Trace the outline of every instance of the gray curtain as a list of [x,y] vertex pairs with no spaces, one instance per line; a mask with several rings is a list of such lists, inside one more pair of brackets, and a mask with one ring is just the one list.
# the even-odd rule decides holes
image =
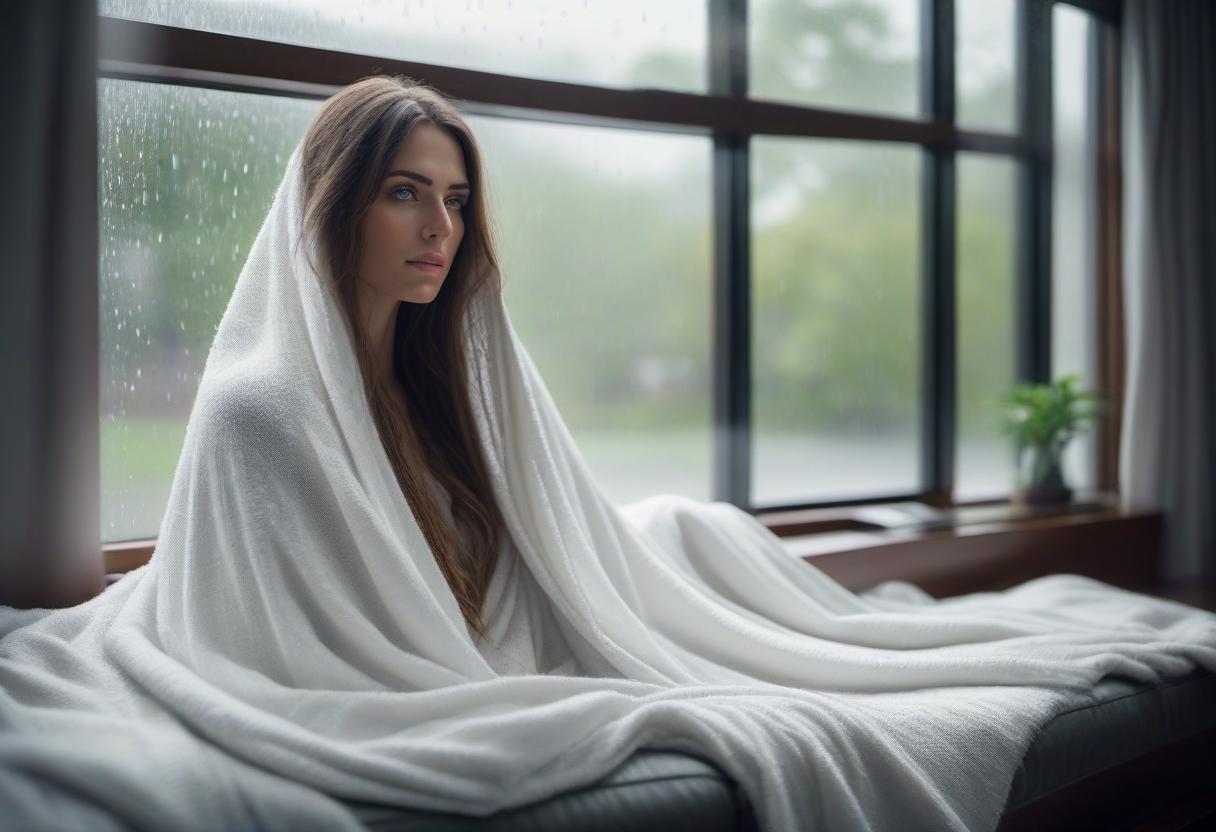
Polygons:
[[0,87],[6,124],[0,131],[0,179],[5,187],[0,206],[0,246],[4,261],[0,290],[0,564],[0,604],[23,607],[69,605],[93,596],[102,586],[99,515],[97,125],[96,82],[96,4],[90,0],[6,0],[0,6]]
[[1126,0],[1123,22],[1124,228],[1128,363],[1120,478],[1123,494],[1131,507],[1158,507],[1164,510],[1166,527],[1164,579],[1216,578],[1216,340],[1216,3],[1211,0]]

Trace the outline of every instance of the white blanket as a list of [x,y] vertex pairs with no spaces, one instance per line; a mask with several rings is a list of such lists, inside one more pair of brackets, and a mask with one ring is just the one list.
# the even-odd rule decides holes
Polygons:
[[990,829],[996,824],[1018,762],[1039,726],[1108,673],[1149,680],[1216,665],[1216,616],[1069,575],[1042,579],[1010,591],[935,602],[906,584],[860,598],[794,557],[754,518],[730,505],[663,496],[615,508],[596,486],[494,290],[477,297],[467,324],[472,401],[497,500],[510,532],[485,605],[492,642],[476,645],[395,481],[372,424],[346,328],[331,293],[305,263],[297,150],[240,277],[208,357],[153,560],[82,606],[56,612],[0,610],[0,821],[36,829],[357,829],[345,799],[480,815],[530,802],[594,781],[641,747],[686,750],[713,760],[743,786],[767,830]]

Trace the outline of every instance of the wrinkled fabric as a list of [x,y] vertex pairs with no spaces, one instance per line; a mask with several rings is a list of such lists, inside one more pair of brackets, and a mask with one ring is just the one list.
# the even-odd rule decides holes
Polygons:
[[346,800],[479,815],[532,802],[596,780],[641,747],[681,750],[709,758],[742,785],[764,830],[991,829],[996,825],[1018,761],[1040,725],[1109,674],[1150,681],[1216,665],[1216,616],[1074,576],[1052,576],[1012,589],[937,602],[905,583],[859,597],[793,556],[752,516],[728,504],[663,495],[618,508],[597,487],[492,286],[476,296],[464,328],[475,422],[506,531],[485,605],[489,639],[474,640],[394,478],[367,407],[349,334],[328,284],[307,266],[297,148],[236,286],[209,353],[153,558],[92,601],[63,611],[0,609],[0,804],[21,829],[357,829]]

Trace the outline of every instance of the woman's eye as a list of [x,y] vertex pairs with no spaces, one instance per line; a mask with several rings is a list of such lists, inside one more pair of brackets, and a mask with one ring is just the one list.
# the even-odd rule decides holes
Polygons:
[[[417,201],[417,191],[411,186],[400,186],[390,192],[401,201]],[[450,207],[454,207],[461,211],[467,203],[459,197],[451,197],[445,203]]]

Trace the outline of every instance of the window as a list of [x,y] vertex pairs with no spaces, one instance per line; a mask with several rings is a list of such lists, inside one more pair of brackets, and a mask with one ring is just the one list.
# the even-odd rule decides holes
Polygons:
[[750,92],[754,97],[827,108],[915,117],[918,111],[917,83],[920,59],[920,24],[918,0],[844,0],[828,3],[810,3],[787,0],[751,0],[749,27]]
[[102,539],[113,541],[156,535],[208,349],[242,265],[271,201],[285,163],[319,107],[314,101],[103,78],[99,83],[100,229]]
[[533,78],[622,87],[655,87],[692,92],[706,91],[707,30],[695,22],[706,20],[706,0],[628,0],[568,2],[564,0],[470,0],[464,3],[433,0],[269,0],[255,4],[227,0],[99,0],[102,15],[373,56]]
[[1006,132],[1017,130],[1014,69],[1017,33],[1016,20],[1016,4],[1022,0],[955,0],[957,13],[956,60],[957,64],[956,87],[958,122],[968,128]]
[[[1008,446],[995,430],[995,397],[1015,381],[1074,371],[1098,386],[1094,240],[1098,224],[1094,65],[1104,55],[1093,14],[1059,2],[890,0],[555,3],[538,0],[486,0],[454,5],[425,0],[240,4],[102,0],[100,95],[103,540],[120,541],[156,535],[207,347],[287,159],[328,92],[373,71],[405,72],[458,98],[483,145],[512,318],[597,479],[613,499],[623,503],[662,491],[732,501],[752,510],[915,498],[956,501],[1004,498],[1012,487]],[[1096,449],[1091,443],[1068,460],[1077,485],[1096,488]],[[150,51],[139,44],[165,34],[175,35]],[[338,64],[323,49],[348,53]]]
[[752,322],[753,502],[772,505],[915,492],[919,486],[919,346],[921,337],[918,303],[920,157],[914,147],[758,136],[752,146],[753,318]]
[[1015,329],[1016,289],[1015,284],[1016,166],[1008,157],[960,154],[957,163],[958,212],[956,262],[957,320],[957,418],[955,492],[961,499],[995,498],[1007,493],[1014,466],[1009,444],[995,429],[996,417],[991,402],[1011,387],[1017,375]]
[[[1097,134],[1094,66],[1099,24],[1088,14],[1073,7],[1059,6],[1054,9],[1053,141],[1054,145],[1052,263],[1052,373],[1057,376],[1069,373],[1079,375],[1085,387],[1099,387],[1097,355],[1098,332],[1096,264],[1097,217],[1094,196],[1097,186]],[[1064,459],[1066,474],[1075,487],[1092,490],[1096,485],[1096,444],[1094,434],[1086,434],[1071,445]]]
[[711,462],[710,321],[712,296],[710,167],[712,146],[706,137],[482,117],[468,119],[484,150],[491,209],[499,227],[506,300],[514,327],[527,347],[583,455],[609,497],[622,504],[664,491],[708,500]]

